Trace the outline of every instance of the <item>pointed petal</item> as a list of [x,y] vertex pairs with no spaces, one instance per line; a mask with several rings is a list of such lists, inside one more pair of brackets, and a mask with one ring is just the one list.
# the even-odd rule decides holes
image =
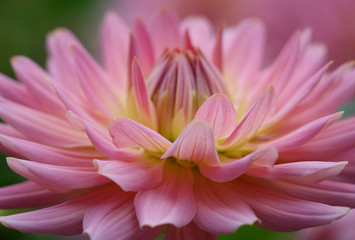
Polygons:
[[171,143],[166,139],[158,133],[128,118],[120,118],[110,123],[109,128],[110,133],[113,139],[113,143],[117,148],[132,147],[140,147],[148,151],[153,152],[164,152],[170,147]]
[[256,184],[256,183],[249,182],[239,186],[241,191],[246,201],[251,207],[261,221],[260,227],[261,226],[273,231],[294,231],[309,227],[311,227],[328,224],[328,223],[345,215],[349,209],[345,207],[335,207],[315,202],[311,202],[290,197],[273,189]]
[[195,115],[195,120],[204,121],[208,122],[212,127],[215,140],[219,140],[228,137],[232,133],[235,128],[237,124],[237,117],[236,112],[233,105],[230,101],[225,95],[221,94],[217,94],[208,98],[201,106],[198,110]]
[[76,195],[72,192],[64,193],[55,193],[48,190],[33,182],[28,181],[21,183],[12,185],[0,188],[0,208],[5,209],[34,208],[47,206],[60,203],[61,202],[71,198]]
[[22,82],[35,98],[39,101],[41,106],[48,112],[55,115],[61,116],[65,116],[66,110],[63,104],[57,96],[55,92],[48,81],[49,77],[47,73],[31,60],[25,57],[18,56],[11,59],[12,66],[18,79]]
[[62,119],[56,117],[27,107],[12,103],[6,102],[0,102],[0,114],[1,118],[22,133],[32,139],[39,142],[60,147],[74,147],[87,146],[91,145],[86,136],[85,133],[72,128],[69,123],[68,123]]
[[261,150],[258,150],[240,159],[234,159],[232,162],[230,158],[228,161],[229,163],[218,165],[200,164],[199,169],[202,174],[208,178],[216,182],[225,182],[233,180],[237,178],[247,171],[250,167],[253,161],[276,161],[274,160],[269,160],[269,156],[273,157],[276,155],[271,154],[270,151],[273,153],[273,149],[265,149]]
[[195,215],[196,211],[196,205],[193,193],[193,176],[191,170],[167,161],[165,164],[163,172],[164,172],[163,179],[160,185],[154,189],[142,191],[137,194],[135,198],[135,203],[136,213],[141,227],[146,226],[154,227],[165,224],[171,224],[177,227],[181,227],[189,223]]
[[87,52],[79,47],[73,45],[71,47],[73,54],[75,67],[80,81],[81,87],[86,97],[91,104],[95,109],[99,111],[107,117],[111,119],[120,115],[120,112],[122,115],[122,107],[113,92],[108,82],[108,77],[103,70]]
[[101,29],[101,39],[102,53],[105,65],[111,77],[113,83],[118,91],[122,94],[126,94],[128,74],[128,70],[129,66],[127,64],[129,44],[129,30],[125,23],[116,14],[112,12],[108,12],[105,16]]
[[197,205],[197,212],[194,221],[200,228],[210,233],[217,234],[222,234],[233,233],[241,226],[246,224],[251,225],[258,220],[254,213],[245,201],[240,196],[238,189],[234,189],[225,184],[216,183],[200,176],[195,185],[195,193]]
[[212,60],[213,62],[220,71],[220,72],[224,72],[223,69],[223,35],[224,25],[222,25],[218,30],[217,36],[215,41],[215,45],[213,51]]
[[317,183],[330,178],[339,174],[347,164],[347,162],[331,162],[303,161],[301,162],[294,162],[282,164],[278,164],[271,167],[253,167],[248,170],[247,174],[253,176],[261,178],[272,179],[292,179],[296,180],[300,182],[311,183]]
[[161,181],[164,161],[160,161],[155,159],[150,159],[142,154],[136,161],[129,162],[125,162],[116,160],[95,160],[94,163],[98,170],[98,173],[110,179],[120,186],[124,191],[137,191],[149,189],[156,187]]
[[241,146],[245,143],[258,131],[267,115],[268,115],[273,101],[274,95],[273,88],[270,88],[265,91],[263,95],[259,97],[259,98],[247,114],[228,138],[220,146],[224,148],[229,148],[233,147],[233,149],[237,148]]
[[132,74],[130,79],[128,83],[129,89],[129,93],[127,101],[128,107],[127,105],[128,114],[130,117],[147,126],[153,129],[157,129],[157,122],[155,108],[149,97],[144,77],[142,72],[137,58],[134,58],[132,65]]
[[117,239],[128,240],[133,239],[134,235],[135,235],[140,231],[138,222],[135,213],[134,209],[133,200],[134,194],[132,193],[121,192],[91,207],[90,207],[85,214],[83,223],[84,233],[88,234],[91,239],[98,239],[113,240]]
[[155,56],[159,57],[167,48],[171,50],[175,48],[179,48],[181,45],[182,36],[181,36],[179,28],[179,21],[177,17],[164,10],[160,10],[158,14],[153,15],[153,19],[151,21],[149,25],[149,31],[152,39],[153,47],[154,45]]
[[343,113],[344,112],[340,112],[316,120],[284,136],[278,138],[272,141],[266,143],[264,146],[271,146],[275,147],[279,151],[286,151],[306,143],[316,136],[320,132],[325,129],[338,120],[339,120]]
[[31,177],[33,173],[33,175],[41,180],[38,184],[39,184],[43,181],[47,183],[62,187],[71,189],[82,188],[86,188],[100,185],[109,181],[108,179],[98,174],[94,168],[82,167],[70,167],[58,166],[40,163],[19,159],[12,158],[8,158],[7,160],[9,167],[19,174],[35,182],[38,182]]
[[314,202],[318,202],[335,206],[342,206],[355,207],[355,185],[347,183],[330,181],[324,181],[320,183],[316,184],[307,184],[294,181],[277,180],[268,181],[272,187],[282,191],[286,193],[291,196]]
[[80,234],[82,231],[82,222],[85,212],[90,205],[96,204],[99,200],[104,199],[113,194],[112,191],[117,191],[118,189],[111,186],[105,186],[98,189],[96,189],[84,195],[64,203],[50,207],[34,211],[0,217],[0,222],[7,227],[17,229],[23,232],[29,232],[46,233],[60,235],[71,235]]
[[[151,39],[145,25],[142,20],[138,18],[135,22],[134,24],[133,31],[133,42],[130,43],[136,45],[133,47],[137,50],[136,51],[132,57],[138,57],[138,58],[142,65],[142,71],[145,77],[147,75],[152,68],[154,64],[154,51]],[[132,55],[132,53],[129,54]]]
[[206,232],[200,229],[194,222],[190,222],[189,224],[181,228],[177,228],[170,225],[167,228],[165,238],[167,240],[182,240],[180,239],[189,240],[193,240],[197,239],[202,240],[218,240],[217,235],[212,234],[208,232]]
[[194,121],[189,124],[186,127],[183,131],[175,141],[164,154],[161,159],[167,158],[172,156],[176,158],[176,161],[182,165],[189,166],[193,166],[202,163],[208,164],[215,165],[219,164],[219,161],[213,137],[213,133],[211,127],[208,123],[199,121]]

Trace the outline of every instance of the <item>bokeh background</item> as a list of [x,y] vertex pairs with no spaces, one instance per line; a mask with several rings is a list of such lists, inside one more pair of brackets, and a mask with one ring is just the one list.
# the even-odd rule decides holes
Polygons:
[[[58,27],[65,27],[73,31],[90,52],[99,59],[98,38],[99,27],[104,13],[109,9],[114,7],[116,11],[127,13],[120,1],[70,0],[0,0],[0,72],[9,76],[14,77],[9,60],[12,56],[19,55],[25,55],[32,59],[44,67],[46,59],[45,39],[47,34]],[[244,226],[234,234],[220,236],[219,239],[224,240],[230,239],[277,240],[288,240],[294,238],[295,233],[277,233],[265,230],[255,226]],[[80,237],[69,237],[63,238],[56,236],[41,234],[23,233],[0,226],[0,239],[7,240],[24,240],[79,239],[87,239]],[[8,168],[4,155],[0,155],[0,186],[5,186],[24,180],[14,173]],[[17,211],[0,210],[0,215],[10,214]],[[348,105],[347,108],[353,111],[352,105]]]

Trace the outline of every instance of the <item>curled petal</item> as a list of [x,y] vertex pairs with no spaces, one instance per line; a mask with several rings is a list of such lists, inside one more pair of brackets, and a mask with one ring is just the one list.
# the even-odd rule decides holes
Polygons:
[[66,188],[70,189],[91,187],[100,185],[109,181],[105,178],[103,176],[99,175],[93,167],[72,167],[58,166],[19,159],[12,158],[8,158],[7,161],[11,169],[12,169],[19,174],[35,182],[36,182],[37,178],[41,180],[37,184],[44,182],[47,184],[52,184],[57,186]]
[[194,221],[200,228],[210,233],[219,234],[233,233],[241,226],[246,224],[250,225],[257,221],[258,219],[247,203],[241,198],[238,189],[231,188],[226,184],[216,183],[202,177],[201,177],[196,180],[195,189],[196,202],[198,207]]
[[217,165],[201,164],[199,165],[199,169],[202,174],[208,178],[214,181],[219,182],[226,182],[235,179],[247,171],[251,165],[253,161],[267,162],[268,161],[276,161],[274,158],[278,156],[274,154],[274,149],[264,149],[262,150],[258,150],[240,159],[228,160],[229,163]]
[[263,95],[259,97],[259,98],[256,102],[251,109],[239,124],[236,128],[226,140],[226,141],[219,145],[223,148],[229,148],[233,147],[234,149],[241,146],[249,140],[259,129],[264,121],[270,110],[273,102],[274,97],[274,93],[273,88],[269,88],[269,89],[265,91]]
[[232,133],[236,126],[237,122],[237,115],[233,105],[230,101],[225,95],[221,94],[217,94],[208,98],[201,106],[196,113],[194,118],[195,120],[204,121],[208,122],[212,127],[215,140],[219,140],[228,137]]
[[115,160],[94,160],[94,163],[98,170],[98,173],[109,178],[119,185],[124,191],[137,191],[144,190],[156,187],[161,181],[162,177],[162,173],[164,162],[151,159],[142,155],[136,161],[128,162],[121,161]]
[[293,162],[289,163],[279,164],[270,167],[253,167],[248,170],[247,174],[253,176],[269,179],[281,179],[285,178],[296,179],[301,182],[312,183],[317,183],[330,178],[339,174],[347,164],[347,162],[331,162],[303,161],[301,162]]
[[167,150],[171,144],[168,140],[155,131],[128,118],[120,118],[110,123],[109,128],[110,133],[113,139],[113,143],[117,148],[132,147],[140,147],[148,151],[153,152],[163,152]]
[[199,121],[194,121],[187,125],[186,127],[176,140],[164,154],[161,158],[167,158],[172,156],[176,158],[178,163],[187,166],[193,166],[202,163],[213,165],[218,165],[219,161],[214,141],[212,129],[208,123]]
[[167,161],[164,167],[164,175],[161,184],[154,189],[142,191],[137,194],[135,198],[135,203],[136,213],[141,227],[145,226],[154,227],[165,224],[171,224],[177,227],[181,227],[189,223],[195,215],[196,211],[196,203],[193,194],[193,176],[191,170]]

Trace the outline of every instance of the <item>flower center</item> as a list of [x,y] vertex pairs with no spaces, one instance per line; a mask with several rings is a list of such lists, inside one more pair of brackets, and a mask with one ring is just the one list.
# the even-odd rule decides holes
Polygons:
[[147,79],[147,85],[150,96],[155,106],[158,120],[158,131],[165,137],[170,140],[175,140],[183,129],[193,118],[200,105],[210,96],[216,93],[226,93],[223,83],[222,76],[214,65],[206,59],[199,49],[190,48],[182,50],[177,49],[165,53],[156,64],[150,73]]

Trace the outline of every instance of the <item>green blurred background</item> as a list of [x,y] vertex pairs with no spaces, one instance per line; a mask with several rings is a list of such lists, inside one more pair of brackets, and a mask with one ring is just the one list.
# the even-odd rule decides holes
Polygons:
[[[98,46],[98,31],[102,17],[113,1],[77,0],[0,0],[0,72],[12,77],[14,76],[9,60],[12,56],[19,55],[23,55],[27,56],[43,66],[45,66],[46,57],[45,40],[47,34],[57,27],[65,27],[73,31],[90,52],[97,56],[99,51]],[[267,240],[274,239],[285,240],[292,239],[293,234],[287,233],[276,233],[265,230],[255,226],[244,226],[234,234],[220,236],[219,239],[224,240],[230,239],[253,240]],[[85,239],[80,237],[61,237],[43,234],[21,233],[15,230],[5,228],[0,225],[0,240],[37,240],[66,239],[70,240],[79,239]],[[0,155],[0,186],[4,186],[18,182],[23,181],[23,179],[11,171],[8,167],[5,160],[5,155]],[[5,215],[16,212],[16,211],[0,210],[0,215]]]

